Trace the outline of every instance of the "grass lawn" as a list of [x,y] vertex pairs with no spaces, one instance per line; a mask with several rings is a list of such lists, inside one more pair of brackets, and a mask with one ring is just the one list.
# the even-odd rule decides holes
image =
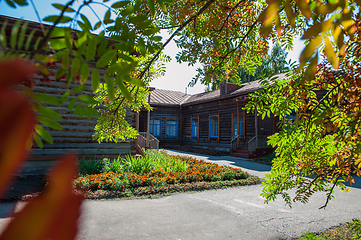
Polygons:
[[223,166],[194,159],[189,157],[168,155],[163,151],[147,150],[144,157],[118,159],[111,161],[109,159],[97,160],[88,160],[82,159],[79,163],[79,175],[74,181],[75,191],[82,194],[86,198],[90,199],[109,198],[146,198],[162,196],[180,192],[188,192],[224,188],[234,186],[257,184],[261,182],[258,177],[250,175],[238,168]]
[[299,240],[346,240],[357,239],[361,239],[361,223],[359,219],[353,219],[353,221],[352,222],[348,222],[339,226],[331,228],[323,232],[319,233],[308,232],[304,234],[303,235]]

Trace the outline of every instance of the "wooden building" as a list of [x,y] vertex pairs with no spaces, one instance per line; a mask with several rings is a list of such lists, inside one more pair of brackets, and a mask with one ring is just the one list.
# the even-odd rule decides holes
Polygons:
[[[50,133],[54,141],[53,145],[44,141],[44,148],[38,148],[35,143],[30,153],[30,160],[52,160],[65,153],[71,151],[78,154],[78,156],[85,156],[88,158],[108,156],[115,156],[132,154],[136,154],[135,140],[127,140],[116,143],[103,143],[99,144],[96,140],[93,140],[94,128],[97,122],[96,117],[87,118],[87,111],[83,110],[78,111],[81,114],[74,114],[74,110],[71,111],[68,109],[69,101],[81,94],[93,95],[90,79],[84,84],[88,87],[84,92],[76,93],[69,90],[80,84],[70,84],[69,86],[63,81],[55,81],[54,77],[49,74],[50,82],[44,82],[39,80],[43,77],[37,74],[34,78],[35,84],[33,91],[35,93],[45,93],[60,98],[66,92],[70,91],[70,96],[62,105],[55,105],[45,104],[43,105],[59,113],[62,119],[58,121],[63,126],[63,130],[55,130],[45,126],[46,130]],[[43,37],[43,32],[39,23],[30,21],[20,20],[28,23],[26,34],[27,37],[33,29],[35,31],[31,47],[38,37]],[[12,28],[18,19],[6,16],[0,15],[0,26],[3,26],[6,21],[7,24],[5,30],[7,37],[10,39]],[[131,126],[136,127],[135,119],[136,113],[128,111],[126,119]],[[55,73],[61,64],[60,61],[49,68],[49,73]],[[45,30],[51,26],[43,24]],[[81,101],[78,99],[76,104],[78,105]],[[103,78],[100,82],[104,82]],[[0,45],[0,52],[2,50]]]
[[[267,145],[267,137],[276,132],[276,123],[274,117],[262,119],[254,113],[246,113],[243,109],[248,100],[247,95],[262,88],[259,81],[253,81],[255,82],[245,83],[240,86],[230,83],[225,82],[221,83],[219,90],[191,95],[179,92],[166,90],[156,89],[151,92],[150,99],[150,105],[154,108],[148,115],[144,112],[140,114],[141,122],[147,122],[148,126],[143,128],[144,132],[147,130],[159,140],[161,147],[179,145],[191,147],[211,149],[230,152],[232,156],[247,157],[258,152],[270,152],[270,146]],[[285,77],[282,73],[279,77]]]

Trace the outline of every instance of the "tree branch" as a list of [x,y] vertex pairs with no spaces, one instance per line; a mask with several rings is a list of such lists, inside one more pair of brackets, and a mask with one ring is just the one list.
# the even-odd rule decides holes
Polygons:
[[176,35],[179,32],[190,23],[193,21],[205,11],[211,4],[215,2],[215,0],[209,0],[196,14],[191,17],[177,28],[177,29],[168,39],[162,46],[161,49],[158,50],[157,54],[153,56],[153,57],[150,61],[145,69],[139,74],[138,78],[141,79],[143,78],[146,72],[157,58],[158,58],[160,54],[163,50],[172,40]]
[[73,4],[75,0],[71,0],[66,4],[61,12],[61,13],[57,19],[54,23],[50,28],[47,34],[42,40],[39,45],[38,49],[33,49],[35,50],[31,53],[30,58],[31,60],[34,56],[34,55],[42,49],[50,37],[50,36],[52,32],[56,26],[60,21],[64,14],[67,8]]

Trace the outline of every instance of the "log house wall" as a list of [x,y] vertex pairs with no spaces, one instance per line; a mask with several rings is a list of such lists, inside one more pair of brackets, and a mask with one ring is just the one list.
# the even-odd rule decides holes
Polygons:
[[[43,157],[54,158],[71,150],[81,156],[83,155],[92,156],[107,156],[135,154],[135,147],[134,140],[127,140],[116,143],[103,143],[99,144],[96,140],[93,140],[94,128],[97,122],[97,118],[94,116],[89,120],[85,115],[81,118],[75,115],[73,110],[69,112],[68,107],[69,102],[75,95],[82,94],[93,95],[90,79],[84,84],[88,87],[85,91],[78,93],[71,93],[71,94],[66,102],[60,106],[58,105],[43,104],[61,115],[62,119],[59,123],[63,126],[63,130],[57,130],[44,126],[53,138],[54,142],[53,144],[48,143],[43,139],[44,144],[43,148],[38,148],[35,143],[31,152],[31,159],[37,159]],[[79,84],[70,84],[69,86],[64,82],[57,82],[53,77],[49,77],[53,80],[49,83],[43,83],[38,80],[40,76],[36,76],[35,79],[36,84],[33,90],[34,93],[45,93],[60,98],[65,92],[74,87],[79,86]],[[135,127],[135,112],[128,111],[126,119],[131,126]],[[56,65],[52,70],[56,70]],[[100,82],[104,82],[103,78]]]

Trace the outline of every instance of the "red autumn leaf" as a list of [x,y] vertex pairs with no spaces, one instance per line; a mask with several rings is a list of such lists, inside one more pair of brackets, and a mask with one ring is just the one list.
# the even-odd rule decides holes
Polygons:
[[80,214],[80,206],[82,201],[81,197],[74,194],[72,190],[72,180],[76,173],[75,157],[71,155],[67,155],[62,157],[62,158],[50,176],[49,183],[47,187],[40,196],[30,201],[20,212],[15,214],[14,220],[10,222],[0,238],[2,240],[9,239],[25,239],[29,240],[46,239],[53,239],[66,240],[75,238],[78,229],[77,224]]
[[0,88],[10,87],[14,85],[15,84],[19,84],[30,79],[34,73],[35,74],[37,72],[36,68],[32,65],[19,58],[15,58],[17,59],[10,59],[12,60],[7,59],[2,61],[0,61]]
[[16,172],[22,161],[25,161],[26,147],[29,140],[31,140],[31,136],[34,124],[34,116],[31,105],[26,98],[18,93],[8,90],[0,89],[0,133],[0,195],[3,194],[9,184],[13,174]]

